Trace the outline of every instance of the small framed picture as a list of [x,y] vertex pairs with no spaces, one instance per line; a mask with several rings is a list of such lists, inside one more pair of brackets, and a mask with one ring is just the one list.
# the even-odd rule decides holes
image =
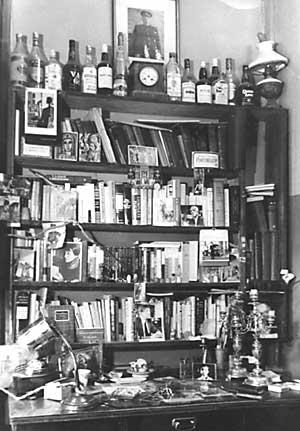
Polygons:
[[83,242],[66,242],[62,248],[58,249],[52,249],[50,256],[50,281],[56,281],[60,282],[63,281],[72,282],[83,281]]
[[219,168],[219,155],[218,153],[202,151],[193,151],[192,154],[192,168]]
[[14,248],[14,262],[13,266],[14,270],[14,279],[21,281],[34,281],[35,277],[35,250],[31,248]]
[[14,195],[1,195],[0,198],[0,220],[2,220],[13,223],[19,223],[20,221],[20,196]]
[[78,160],[88,162],[101,162],[101,139],[100,134],[96,133],[84,133],[80,135],[79,150],[79,156]]
[[40,135],[45,137],[52,138],[57,136],[57,94],[56,90],[36,88],[25,88],[25,104],[24,127],[25,135]]
[[192,362],[192,374],[194,379],[197,379],[201,381],[209,381],[216,380],[217,378],[217,370],[216,363],[208,363]]
[[132,165],[151,166],[158,166],[158,155],[157,148],[137,145],[128,145],[128,163]]
[[204,226],[203,209],[202,205],[181,205],[180,207],[181,221],[181,226]]
[[77,161],[78,149],[78,133],[76,132],[63,132],[61,136],[61,145],[55,147],[54,150],[54,158],[57,159],[64,160]]

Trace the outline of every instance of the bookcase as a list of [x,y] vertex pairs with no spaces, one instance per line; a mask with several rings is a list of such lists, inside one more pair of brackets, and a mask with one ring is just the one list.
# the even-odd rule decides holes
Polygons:
[[[64,302],[68,298],[78,313],[78,306],[89,303],[91,308],[106,309],[100,326],[104,327],[104,354],[111,365],[123,364],[141,354],[148,360],[161,361],[163,365],[177,362],[182,355],[197,354],[200,345],[198,337],[203,330],[203,308],[217,314],[228,303],[228,299],[238,288],[259,290],[260,300],[275,308],[278,333],[277,343],[288,338],[288,320],[289,298],[287,286],[282,282],[279,270],[288,267],[287,239],[288,159],[287,125],[288,115],[286,109],[267,109],[261,108],[148,101],[131,98],[106,97],[60,92],[59,97],[59,122],[67,118],[84,120],[89,112],[99,108],[107,130],[108,139],[112,142],[115,136],[107,125],[120,122],[131,123],[137,119],[149,123],[149,119],[155,119],[155,126],[167,128],[177,120],[181,127],[191,127],[188,122],[198,120],[206,135],[197,138],[203,147],[193,149],[220,153],[221,168],[206,170],[205,179],[214,191],[214,206],[220,208],[220,200],[228,199],[227,214],[216,220],[217,213],[198,224],[193,222],[184,225],[180,213],[176,222],[154,223],[145,216],[154,209],[146,205],[144,218],[126,223],[116,215],[112,218],[98,219],[90,213],[75,222],[65,223],[64,217],[59,219],[66,229],[66,241],[76,246],[75,238],[80,238],[85,244],[80,252],[82,269],[81,277],[57,279],[51,271],[58,253],[53,250],[47,270],[51,272],[44,278],[43,268],[37,268],[38,260],[42,262],[43,243],[31,257],[35,275],[17,277],[13,263],[16,258],[16,240],[30,232],[39,233],[51,219],[49,213],[43,221],[43,207],[34,218],[21,219],[19,223],[3,223],[1,237],[10,243],[10,255],[2,258],[8,262],[3,266],[3,279],[7,279],[5,326],[6,342],[13,341],[18,325],[27,323],[26,307],[30,311],[30,303],[47,293],[47,300],[60,298]],[[116,162],[110,161],[104,153],[101,162],[76,161],[24,155],[18,150],[16,155],[13,143],[17,124],[14,115],[10,127],[11,141],[8,148],[7,173],[14,176],[23,175],[33,178],[31,192],[35,181],[42,185],[45,178],[56,184],[68,183],[68,189],[93,183],[126,184],[125,190],[121,188],[122,200],[130,187],[128,177],[129,167],[124,152],[122,160],[116,153]],[[237,253],[239,262],[239,278],[226,278],[223,272],[212,274],[207,265],[208,275],[204,279],[198,269],[200,259],[198,245],[200,231],[226,231],[232,248]],[[158,318],[163,322],[163,337],[159,340],[138,340],[134,329],[134,316],[136,312],[133,297],[138,285],[135,281],[139,282],[151,300]],[[184,159],[178,147],[182,144],[182,135],[173,131],[178,148],[166,158],[159,154],[160,163],[154,174],[159,176],[162,185],[195,180],[195,173],[188,162],[189,152]],[[86,269],[88,264],[87,247],[96,255],[101,247],[106,270],[92,279]],[[255,184],[271,184],[271,193],[256,192],[250,196],[247,187]],[[178,328],[175,322],[184,309],[193,327]],[[178,257],[173,258],[176,246],[187,251],[187,257],[179,257],[185,264],[177,275]],[[22,96],[12,90],[11,106],[22,111]],[[183,276],[183,271],[192,259],[196,267]],[[170,260],[161,265],[162,248],[165,255],[170,254]],[[117,313],[120,320],[104,321]],[[108,194],[104,206],[109,206],[112,195]],[[219,128],[215,139],[211,138],[214,127]],[[230,190],[229,197],[224,193],[225,187]],[[145,198],[155,203],[155,197]],[[154,145],[143,138],[146,145]],[[38,172],[38,176],[33,177],[31,172]],[[105,325],[111,325],[107,334]],[[135,280],[132,273],[138,274]],[[216,327],[210,330],[216,333]],[[192,202],[197,206],[193,196]]]

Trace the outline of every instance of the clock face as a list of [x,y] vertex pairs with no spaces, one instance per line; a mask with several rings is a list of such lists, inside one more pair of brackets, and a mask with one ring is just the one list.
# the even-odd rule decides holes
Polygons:
[[149,66],[146,66],[142,68],[139,73],[139,78],[142,84],[148,87],[152,87],[153,86],[158,82],[159,78],[159,74],[157,70],[153,67]]

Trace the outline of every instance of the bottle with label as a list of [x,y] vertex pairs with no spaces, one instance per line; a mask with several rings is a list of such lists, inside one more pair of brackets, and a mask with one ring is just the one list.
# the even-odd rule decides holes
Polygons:
[[228,85],[228,104],[231,105],[235,105],[235,97],[237,86],[237,81],[233,71],[233,59],[231,58],[226,58],[225,62],[226,72],[226,81]]
[[174,52],[170,52],[169,55],[169,60],[166,66],[166,83],[167,93],[171,101],[180,101],[181,99],[181,77],[180,68],[176,60],[176,53]]
[[113,74],[112,65],[109,60],[109,57],[107,44],[103,44],[102,46],[101,59],[98,65],[97,70],[98,87],[97,92],[102,95],[107,95],[112,94],[113,80]]
[[225,73],[221,72],[220,77],[215,83],[214,86],[215,98],[214,103],[217,104],[222,104],[227,105],[228,103],[228,84],[226,80]]
[[253,105],[257,104],[257,94],[254,82],[253,77],[249,69],[248,65],[243,65],[242,70],[241,84],[239,86],[236,93],[236,105],[240,106],[244,106]]
[[205,61],[201,61],[200,65],[199,74],[199,79],[196,84],[196,99],[197,103],[212,103],[212,89],[208,78],[208,74]]
[[33,37],[32,35],[33,40],[32,49],[28,59],[29,71],[28,75],[29,75],[28,87],[44,88],[45,80],[45,59],[43,54],[41,51],[39,42],[40,38],[39,34],[37,32],[33,32]]
[[85,62],[83,66],[82,73],[82,93],[96,94],[97,92],[97,69],[94,63],[93,62],[93,51],[91,46],[90,45],[86,45],[86,51]]
[[63,77],[62,84],[63,90],[68,91],[81,91],[82,68],[80,62],[79,58],[78,45],[76,48],[76,41],[72,39],[69,42],[69,48],[68,59],[67,63],[63,67]]
[[218,58],[213,58],[212,63],[211,74],[209,78],[210,86],[211,84],[212,94],[212,103],[215,103],[215,85],[218,80],[219,80],[220,76],[219,64]]
[[49,89],[60,90],[62,89],[62,66],[58,59],[57,58],[57,54],[60,55],[53,49],[51,49],[50,52],[49,62],[48,63],[45,67],[45,88]]
[[190,68],[190,59],[186,58],[185,60],[184,58],[184,70],[182,78],[181,88],[182,96],[182,101],[185,102],[190,102],[194,103],[196,99],[196,79]]
[[13,51],[11,55],[10,70],[10,81],[12,86],[19,87],[25,87],[28,83],[28,60],[29,54],[27,46],[27,36],[17,32],[16,37],[16,44]]
[[42,56],[43,62],[44,60],[45,66],[48,62],[48,59],[45,53],[44,48],[44,36],[43,34],[39,34],[39,41],[40,51]]
[[127,82],[126,56],[124,42],[124,33],[120,32],[118,34],[118,40],[117,44],[115,61],[114,70],[113,93],[114,96],[120,96],[122,97],[127,96],[128,91]]

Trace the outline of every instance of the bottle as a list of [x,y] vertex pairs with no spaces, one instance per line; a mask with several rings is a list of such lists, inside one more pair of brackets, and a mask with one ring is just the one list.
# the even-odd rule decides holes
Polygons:
[[39,34],[39,41],[40,51],[42,56],[43,62],[44,60],[45,66],[48,62],[48,59],[45,53],[44,48],[44,36],[43,34]]
[[127,84],[126,58],[124,43],[124,34],[119,31],[117,41],[118,39],[117,45],[115,62],[114,69],[113,93],[113,95],[122,97],[127,96],[128,91]]
[[45,66],[45,88],[49,89],[60,90],[62,89],[62,66],[57,58],[57,53],[59,59],[59,55],[54,49],[50,49],[49,63]]
[[91,46],[90,45],[86,45],[86,51],[85,62],[83,66],[82,73],[82,93],[96,94],[97,92],[97,69],[94,63],[93,62],[93,51]]
[[199,79],[196,84],[196,99],[197,103],[212,103],[212,88],[209,81],[208,76],[206,65],[205,61],[201,61],[200,65],[199,74]]
[[175,52],[170,52],[169,55],[169,60],[166,66],[166,83],[167,93],[171,101],[180,101],[181,99],[181,77],[180,68],[176,60],[176,56]]
[[184,70],[182,78],[181,89],[182,97],[182,101],[186,102],[190,102],[194,103],[196,99],[196,79],[190,68],[190,59],[186,58],[185,60],[184,58]]
[[21,87],[25,87],[28,83],[28,60],[29,54],[27,46],[27,36],[20,33],[16,33],[16,44],[13,51],[12,51],[10,63],[10,82],[12,86]]
[[225,73],[221,72],[220,77],[214,84],[214,90],[215,96],[214,103],[217,104],[222,104],[227,105],[228,103],[228,85],[226,81]]
[[244,106],[253,105],[257,103],[257,93],[255,87],[253,78],[248,66],[249,65],[243,65],[242,68],[242,72],[241,83],[238,88],[236,94],[236,105],[240,106]]
[[228,85],[228,104],[231,105],[235,105],[235,97],[237,86],[237,81],[234,75],[233,70],[233,59],[231,58],[226,58],[225,62],[226,74],[226,81]]
[[101,59],[99,63],[97,68],[98,88],[97,90],[98,94],[104,95],[108,95],[112,93],[113,77],[113,75],[112,66],[109,60],[108,49],[107,44],[103,44],[102,47]]
[[45,80],[45,60],[40,48],[39,41],[40,36],[37,32],[33,32],[33,37],[32,35],[33,40],[32,49],[28,59],[29,71],[28,75],[29,75],[28,87],[44,88]]
[[80,63],[79,56],[78,48],[76,48],[76,43],[74,39],[70,39],[69,42],[69,48],[68,59],[67,63],[63,67],[63,73],[62,86],[63,90],[68,91],[81,91],[82,68]]
[[212,63],[211,74],[209,78],[210,86],[211,84],[212,94],[212,103],[215,103],[215,83],[219,80],[220,76],[220,73],[218,64],[218,60],[217,58],[213,58]]

